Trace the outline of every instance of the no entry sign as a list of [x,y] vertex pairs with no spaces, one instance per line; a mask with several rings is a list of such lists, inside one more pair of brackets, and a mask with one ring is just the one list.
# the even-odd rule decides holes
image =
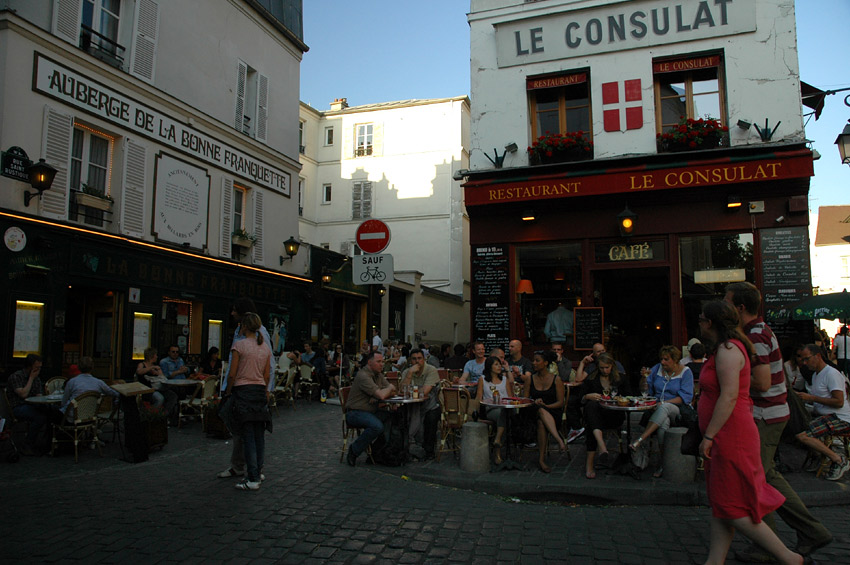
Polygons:
[[370,219],[361,223],[356,230],[356,242],[362,251],[369,254],[375,254],[380,253],[387,248],[390,241],[390,231],[388,226],[382,221],[375,219]]

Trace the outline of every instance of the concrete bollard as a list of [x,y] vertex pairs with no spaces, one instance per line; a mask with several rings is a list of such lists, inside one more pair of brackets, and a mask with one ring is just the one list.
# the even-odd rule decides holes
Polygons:
[[490,468],[489,455],[488,428],[487,424],[476,422],[468,422],[463,425],[462,432],[462,438],[460,452],[460,466],[462,470],[469,472],[488,472]]
[[688,430],[684,427],[672,427],[665,431],[664,444],[662,457],[663,465],[663,478],[674,483],[688,483],[695,481],[696,465],[696,457],[682,454],[681,449],[682,439]]

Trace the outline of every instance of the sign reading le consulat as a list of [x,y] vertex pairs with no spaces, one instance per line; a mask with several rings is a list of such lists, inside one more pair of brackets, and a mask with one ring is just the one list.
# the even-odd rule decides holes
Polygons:
[[289,197],[291,188],[290,174],[275,167],[200,131],[194,129],[169,116],[74,71],[41,55],[36,53],[33,72],[33,90],[62,101],[66,104],[92,114],[205,162]]

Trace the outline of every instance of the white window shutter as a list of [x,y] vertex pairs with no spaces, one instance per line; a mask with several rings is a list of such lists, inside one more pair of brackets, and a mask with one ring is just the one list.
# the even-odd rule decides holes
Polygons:
[[232,222],[233,196],[233,183],[232,179],[224,178],[222,182],[221,208],[220,239],[220,256],[227,258],[231,257]]
[[136,7],[132,53],[132,60],[130,68],[131,74],[148,82],[153,82],[155,69],[158,36],[159,14],[159,3],[154,0],[137,0]]
[[383,140],[384,136],[383,127],[382,123],[374,123],[373,126],[372,149],[372,156],[379,156],[383,155]]
[[267,76],[259,74],[258,81],[257,110],[256,108],[256,139],[265,142],[267,138],[268,103],[269,99],[268,93],[269,81]]
[[372,218],[372,181],[364,181],[362,184],[362,218]]
[[73,45],[78,46],[80,42],[81,24],[81,6],[82,0],[54,0],[53,6],[52,33],[58,37],[73,44]]
[[362,219],[362,183],[358,181],[353,183],[352,200],[352,220]]
[[73,117],[56,110],[49,105],[45,106],[44,117],[42,155],[46,162],[58,169],[51,189],[44,192],[41,201],[42,215],[56,219],[67,220],[69,191],[69,179],[68,175],[71,151],[71,143],[73,135]]
[[254,213],[254,234],[256,240],[252,248],[252,259],[254,264],[264,264],[264,249],[263,226],[263,195],[262,191],[254,189],[253,193]]
[[146,172],[146,146],[129,138],[125,138],[124,151],[124,168],[123,188],[121,196],[121,232],[126,235],[142,238],[144,234],[144,221],[146,184],[145,180]]
[[237,61],[238,65],[237,74],[236,97],[235,106],[235,117],[234,126],[241,133],[244,129],[244,111],[248,65],[241,61]]

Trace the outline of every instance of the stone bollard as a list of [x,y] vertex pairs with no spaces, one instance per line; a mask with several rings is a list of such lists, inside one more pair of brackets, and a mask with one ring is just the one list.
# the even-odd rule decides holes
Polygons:
[[696,457],[682,454],[681,449],[682,439],[688,430],[684,427],[672,427],[665,431],[664,444],[662,457],[663,467],[663,478],[674,483],[688,483],[695,481],[696,465]]
[[460,453],[460,466],[462,470],[469,472],[486,472],[490,470],[489,453],[488,428],[487,424],[476,422],[468,422],[463,425],[461,446]]

